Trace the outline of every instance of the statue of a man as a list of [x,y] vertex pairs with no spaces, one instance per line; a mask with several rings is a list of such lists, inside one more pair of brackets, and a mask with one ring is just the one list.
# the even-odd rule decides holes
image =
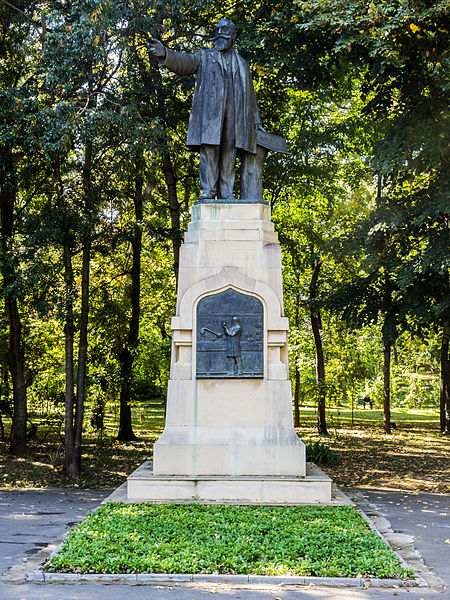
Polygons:
[[238,317],[234,316],[232,319],[232,323],[230,327],[227,326],[226,322],[223,322],[223,328],[225,332],[227,340],[227,358],[231,358],[233,362],[233,374],[236,375],[242,374],[241,342],[240,341],[242,330]]
[[[215,28],[213,38],[213,48],[200,50],[194,53],[177,52],[164,47],[158,40],[153,40],[149,48],[158,59],[159,64],[180,75],[187,75],[197,72],[197,78],[187,134],[187,145],[191,150],[200,151],[200,200],[213,199],[233,199],[236,153],[241,153],[244,166],[246,158],[255,157],[257,153],[257,132],[260,128],[261,122],[249,66],[233,47],[236,36],[235,26],[229,19],[220,19]],[[244,168],[251,175],[242,178],[246,181],[252,177],[252,167]]]

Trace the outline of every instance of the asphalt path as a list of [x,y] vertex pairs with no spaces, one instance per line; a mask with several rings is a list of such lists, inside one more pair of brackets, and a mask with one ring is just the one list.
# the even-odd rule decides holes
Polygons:
[[31,556],[39,550],[56,541],[72,526],[83,519],[89,511],[97,507],[108,493],[102,490],[84,490],[71,488],[71,489],[15,490],[8,491],[0,489],[0,573],[2,574],[10,567]]
[[394,531],[405,533],[414,537],[414,545],[421,555],[426,565],[430,568],[450,587],[450,496],[438,494],[415,493],[381,490],[362,490],[363,494],[369,501],[372,506],[388,518]]
[[[225,584],[208,584],[186,587],[171,585],[136,586],[128,584],[50,584],[8,583],[0,580],[0,600],[204,600],[214,594],[215,599],[232,600],[393,600],[407,598],[411,600],[450,600],[450,592],[424,588],[412,590],[402,588],[374,589],[303,587],[286,589],[282,586],[260,586],[249,589]],[[0,491],[0,573],[4,574],[12,566],[21,564],[23,569],[33,562],[33,556],[43,547],[57,543],[67,530],[82,519],[108,495],[108,491],[70,489],[47,489],[43,490]],[[414,536],[414,545],[422,555],[425,562],[446,584],[450,586],[450,496],[431,494],[416,494],[383,490],[360,490],[377,512],[387,517],[396,531]]]

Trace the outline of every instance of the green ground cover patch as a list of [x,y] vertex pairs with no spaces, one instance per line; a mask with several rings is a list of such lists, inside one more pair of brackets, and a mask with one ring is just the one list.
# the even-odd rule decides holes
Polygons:
[[240,574],[342,576],[409,577],[412,573],[400,566],[397,556],[368,526],[363,517],[352,507],[312,507],[308,506],[280,507],[206,505],[138,504],[108,503],[92,513],[68,535],[60,551],[49,561],[46,568],[51,571],[94,573],[134,573],[143,572]]

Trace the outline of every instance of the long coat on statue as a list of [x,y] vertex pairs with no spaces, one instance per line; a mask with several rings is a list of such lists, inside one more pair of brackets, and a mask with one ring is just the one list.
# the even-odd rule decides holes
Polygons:
[[[187,136],[187,146],[193,150],[198,150],[201,144],[220,145],[222,125],[224,115],[226,99],[227,77],[225,60],[220,51],[213,49],[202,49],[192,54],[166,49],[166,57],[159,63],[179,75],[188,75],[197,72],[197,77]],[[233,48],[231,54],[231,79],[234,99],[235,129],[236,148],[252,153],[256,153],[256,126],[261,124],[260,117],[253,86],[249,65]]]
[[240,340],[242,331],[241,325],[237,322],[235,322],[229,327],[224,326],[225,331],[226,335],[227,347],[227,358],[241,357],[241,344]]

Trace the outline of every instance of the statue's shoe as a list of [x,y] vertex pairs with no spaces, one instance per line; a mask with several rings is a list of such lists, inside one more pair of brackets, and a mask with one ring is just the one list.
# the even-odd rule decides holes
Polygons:
[[203,200],[214,199],[216,195],[216,193],[211,191],[202,191],[199,196],[199,200]]

